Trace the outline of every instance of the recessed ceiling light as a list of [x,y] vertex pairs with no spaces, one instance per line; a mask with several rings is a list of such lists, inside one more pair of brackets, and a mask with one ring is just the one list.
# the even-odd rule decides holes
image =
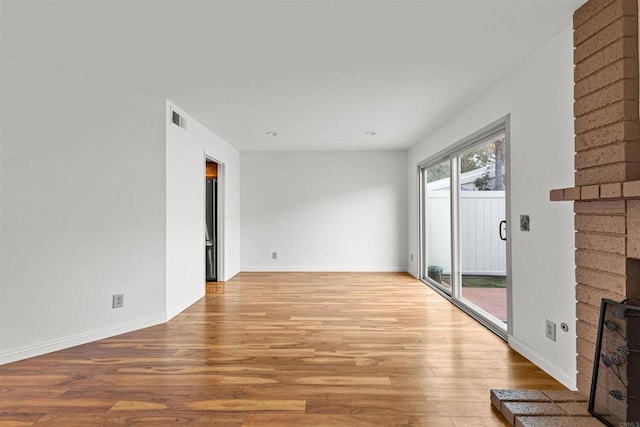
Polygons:
[[278,135],[278,133],[273,131],[270,131],[265,133],[269,136],[270,136],[274,137]]
[[377,132],[373,131],[367,131],[366,130],[365,135],[372,136],[376,135]]

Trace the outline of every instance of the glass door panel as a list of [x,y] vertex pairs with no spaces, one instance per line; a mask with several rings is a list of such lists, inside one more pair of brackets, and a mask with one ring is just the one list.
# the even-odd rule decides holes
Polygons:
[[460,234],[459,243],[461,280],[460,299],[497,323],[507,324],[507,290],[506,227],[505,156],[505,133],[502,132],[487,139],[459,155],[460,173],[458,177],[460,189],[459,208],[459,224]]
[[423,273],[425,275],[424,279],[437,286],[449,294],[451,293],[452,273],[451,250],[451,163],[448,159],[426,169],[423,174],[423,186],[425,190],[424,217],[424,248],[426,263]]

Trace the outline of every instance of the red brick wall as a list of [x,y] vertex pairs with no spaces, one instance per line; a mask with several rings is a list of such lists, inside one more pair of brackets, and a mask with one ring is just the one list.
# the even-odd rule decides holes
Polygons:
[[637,0],[591,0],[574,13],[574,77],[575,81],[574,96],[575,131],[576,135],[575,182],[576,186],[636,180],[640,178],[640,154],[638,147],[638,29]]
[[638,289],[629,286],[628,276],[636,276],[627,262],[628,257],[640,257],[640,201],[622,198],[626,183],[640,179],[640,153],[638,115],[639,98],[638,69],[638,0],[590,0],[574,13],[574,67],[575,163],[575,188],[552,191],[552,200],[574,200],[575,221],[577,322],[578,376],[578,388],[582,393],[589,394],[595,347],[596,328],[601,298],[621,300]]

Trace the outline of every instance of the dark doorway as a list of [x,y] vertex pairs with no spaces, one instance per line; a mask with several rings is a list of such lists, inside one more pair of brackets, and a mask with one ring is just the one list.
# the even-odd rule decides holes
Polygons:
[[217,177],[218,165],[214,162],[207,161],[206,166],[206,187],[205,210],[205,251],[206,269],[205,276],[207,282],[214,282],[218,281],[217,256],[218,258],[217,241]]

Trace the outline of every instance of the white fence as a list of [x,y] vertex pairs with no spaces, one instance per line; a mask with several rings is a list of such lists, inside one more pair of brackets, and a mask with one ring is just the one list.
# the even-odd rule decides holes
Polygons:
[[[506,275],[506,242],[501,240],[499,236],[499,222],[506,219],[505,198],[505,191],[462,191],[460,205],[460,243],[462,267],[462,274],[485,275]],[[445,273],[449,274],[451,270],[450,217],[450,191],[429,191],[425,208],[427,233],[426,244],[428,265],[436,265],[442,267]]]

